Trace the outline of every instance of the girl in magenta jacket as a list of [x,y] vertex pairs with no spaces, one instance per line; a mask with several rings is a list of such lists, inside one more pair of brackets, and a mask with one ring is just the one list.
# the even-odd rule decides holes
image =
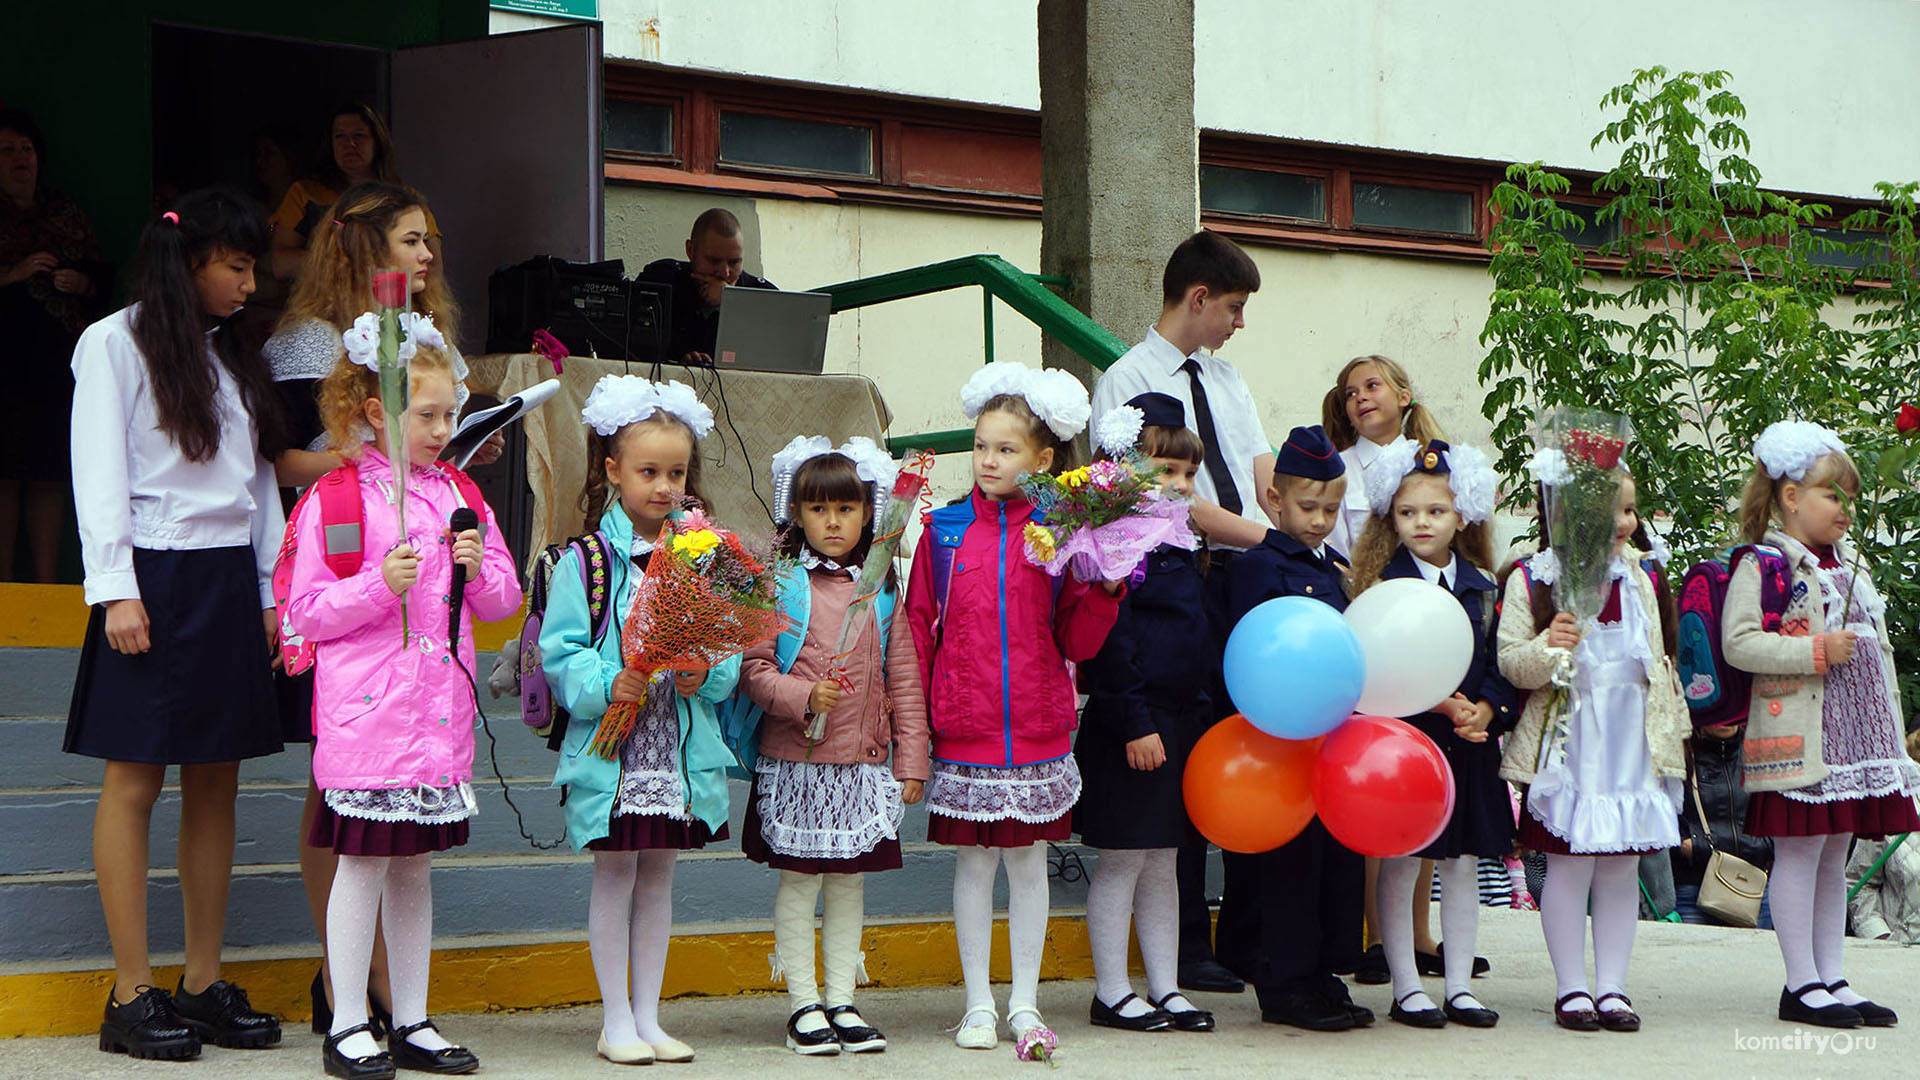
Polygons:
[[[365,439],[384,426],[377,379],[349,331],[349,353],[320,386],[320,405],[333,441],[357,467],[363,558],[359,571],[341,579],[325,564],[327,530],[319,498],[305,498],[292,523],[297,543],[287,615],[292,631],[316,646],[313,773],[324,798],[307,841],[341,855],[326,913],[335,1013],[322,1053],[328,1075],[361,1075],[397,1067],[439,1072],[470,1072],[478,1058],[442,1038],[426,1015],[431,928],[430,853],[465,843],[475,804],[471,787],[474,735],[472,620],[502,619],[516,612],[522,595],[512,558],[486,504],[473,505],[483,528],[449,535],[449,518],[466,501],[451,472],[434,464],[452,433],[456,407],[452,368],[428,320],[415,326],[406,444],[409,461],[406,501],[407,538],[397,537],[394,507],[387,501],[394,471],[387,458]],[[367,982],[376,912],[385,931],[392,988],[390,1052],[381,1052],[367,1021]],[[464,605],[456,657],[447,640],[455,563],[465,568]]]
[[997,1016],[988,971],[994,876],[1003,858],[1008,870],[1012,979],[1007,1022],[1017,1041],[1051,1037],[1036,1007],[1037,983],[1049,909],[1045,842],[1068,839],[1081,781],[1070,749],[1078,699],[1065,663],[1095,656],[1117,617],[1120,586],[1051,578],[1027,559],[1022,532],[1034,512],[1017,485],[1020,475],[1065,466],[1071,440],[1083,429],[1091,411],[1085,389],[1067,373],[999,361],[978,371],[962,390],[962,406],[975,424],[972,490],[966,500],[934,511],[914,555],[907,610],[926,685],[933,763],[927,795],[931,841],[957,846],[954,891],[955,927],[968,1001],[955,1044],[986,1050],[997,1044]]

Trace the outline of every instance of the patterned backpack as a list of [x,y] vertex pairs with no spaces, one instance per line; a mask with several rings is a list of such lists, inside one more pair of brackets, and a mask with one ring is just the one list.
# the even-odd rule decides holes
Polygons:
[[586,594],[593,641],[596,647],[608,631],[613,615],[609,584],[609,546],[604,535],[597,531],[557,544],[549,544],[534,562],[527,587],[528,609],[517,644],[516,688],[521,704],[521,719],[534,734],[545,738],[549,749],[559,750],[566,733],[569,713],[553,699],[551,688],[545,676],[539,638],[550,593],[552,573],[569,550],[576,551],[581,583]]
[[1684,576],[1678,600],[1677,668],[1695,728],[1745,722],[1749,711],[1752,675],[1726,662],[1721,639],[1727,587],[1742,557],[1753,557],[1760,573],[1762,626],[1767,632],[1777,632],[1786,609],[1791,587],[1791,567],[1782,551],[1767,545],[1741,545],[1691,567]]

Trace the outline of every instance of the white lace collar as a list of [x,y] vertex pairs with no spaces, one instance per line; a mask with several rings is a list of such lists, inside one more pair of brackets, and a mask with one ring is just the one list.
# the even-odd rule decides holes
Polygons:
[[859,567],[845,565],[819,554],[807,544],[801,543],[798,561],[807,570],[822,570],[856,575]]

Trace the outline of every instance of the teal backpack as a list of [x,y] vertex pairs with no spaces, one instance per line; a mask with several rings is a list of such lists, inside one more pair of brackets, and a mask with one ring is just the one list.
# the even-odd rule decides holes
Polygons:
[[[755,760],[759,757],[759,732],[763,709],[752,701],[746,692],[743,684],[718,708],[718,720],[723,740],[736,757],[738,764],[728,768],[729,776],[741,779],[752,779]],[[775,640],[775,657],[779,670],[784,673],[790,671],[804,642],[811,613],[811,589],[807,569],[796,565],[781,582],[780,607],[791,623]],[[882,588],[872,608],[877,623],[883,663],[897,599],[897,589],[890,585]]]

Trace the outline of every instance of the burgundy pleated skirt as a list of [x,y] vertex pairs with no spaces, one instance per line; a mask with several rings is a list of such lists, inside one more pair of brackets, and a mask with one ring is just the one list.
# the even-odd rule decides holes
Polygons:
[[307,838],[307,845],[318,848],[329,848],[341,855],[381,857],[403,857],[442,851],[466,844],[469,834],[469,822],[465,820],[449,824],[431,825],[408,821],[397,822],[377,821],[340,815],[323,802],[318,808]]
[[947,845],[998,848],[1023,848],[1039,842],[1059,842],[1069,840],[1072,834],[1072,814],[1071,810],[1047,822],[1035,824],[1012,819],[983,822],[965,820],[938,814],[929,814],[928,838],[932,842]]
[[1545,854],[1565,856],[1576,855],[1582,856],[1639,855],[1668,850],[1658,846],[1614,852],[1574,852],[1567,841],[1552,833],[1529,812],[1524,808],[1520,811],[1517,839],[1520,846]]
[[778,870],[786,870],[811,874],[843,874],[866,873],[898,869],[903,865],[901,844],[897,837],[884,839],[870,849],[852,858],[809,858],[784,855],[774,852],[768,845],[763,834],[759,804],[758,781],[757,775],[751,787],[743,826],[742,851],[750,860]]
[[1877,840],[1893,834],[1920,831],[1920,816],[1912,797],[1895,793],[1878,796],[1821,803],[1809,803],[1791,799],[1779,792],[1756,792],[1749,796],[1744,830],[1755,836],[1788,837],[1846,834]]
[[675,820],[660,814],[629,814],[611,816],[608,836],[588,842],[586,849],[596,851],[692,850],[704,848],[707,844],[727,840],[728,828],[724,823],[717,832],[711,831],[705,823],[697,820],[689,822]]

